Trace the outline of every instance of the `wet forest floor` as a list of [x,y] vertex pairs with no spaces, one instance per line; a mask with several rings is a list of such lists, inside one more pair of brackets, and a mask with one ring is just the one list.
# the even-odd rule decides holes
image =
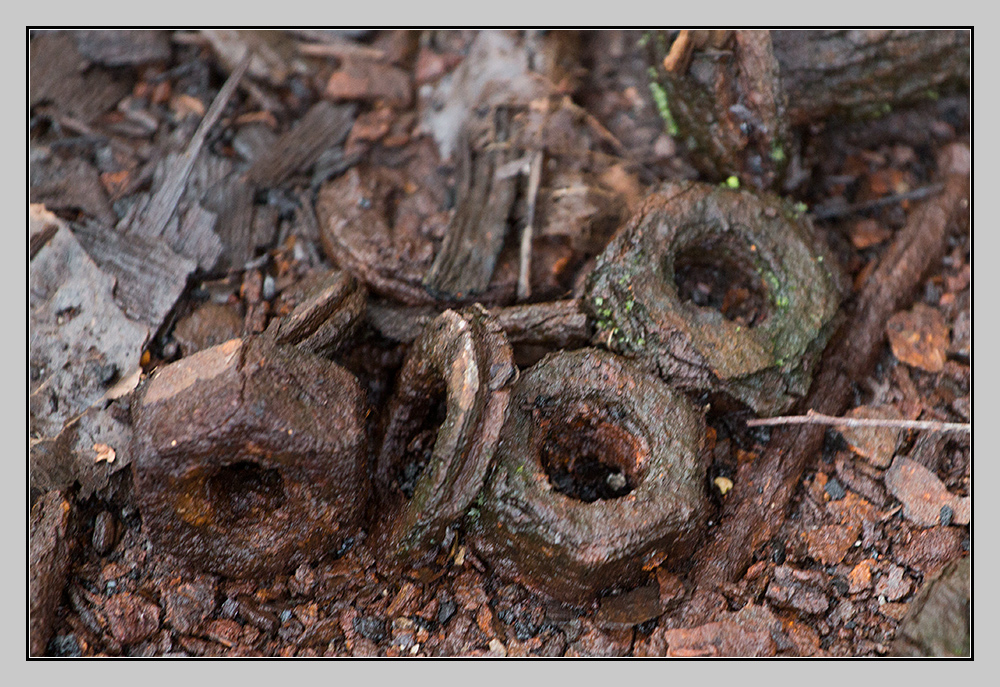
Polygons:
[[[30,40],[30,360],[32,581],[30,654],[53,656],[880,656],[926,649],[915,615],[928,582],[942,576],[968,606],[971,505],[971,434],[864,428],[826,429],[821,448],[807,457],[787,510],[735,579],[697,584],[694,561],[711,559],[725,505],[777,430],[747,427],[748,409],[714,402],[707,416],[707,529],[692,560],[655,561],[637,581],[579,605],[562,603],[495,574],[456,524],[436,556],[414,569],[388,570],[361,528],[340,547],[278,574],[243,578],[190,569],[150,543],[134,481],[129,392],[155,370],[236,337],[260,334],[302,302],[308,286],[334,267],[349,272],[368,289],[367,313],[351,343],[333,358],[359,379],[371,409],[366,432],[377,446],[381,416],[416,331],[447,306],[480,302],[490,309],[579,298],[597,256],[653,189],[663,182],[692,180],[739,186],[733,176],[713,177],[665,122],[650,68],[649,33],[624,31],[498,33],[486,41],[472,31],[82,32],[34,33]],[[844,276],[846,313],[909,223],[944,194],[942,166],[969,151],[969,93],[944,89],[862,119],[831,115],[793,124],[779,195],[807,214]],[[942,251],[883,328],[874,369],[849,383],[851,416],[971,423],[971,228],[949,221]],[[499,226],[495,239],[473,238],[475,259],[460,269],[436,259],[486,159],[510,182],[501,219],[490,216],[498,189],[487,188],[472,227]],[[719,310],[749,308],[747,296],[718,285],[712,266],[694,264],[678,285],[691,300]],[[519,374],[552,350],[602,344],[591,328],[583,340],[514,340]],[[222,84],[241,67],[247,74],[213,114]],[[525,224],[533,226],[527,271],[521,240]],[[968,624],[954,652],[968,654]],[[257,57],[240,65],[248,47]]]

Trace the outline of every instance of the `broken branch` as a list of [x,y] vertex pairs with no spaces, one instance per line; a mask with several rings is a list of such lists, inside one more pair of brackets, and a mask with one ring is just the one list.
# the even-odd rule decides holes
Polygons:
[[836,417],[816,412],[810,409],[805,415],[795,416],[782,416],[750,420],[746,423],[748,427],[802,424],[847,427],[884,427],[914,430],[922,430],[942,432],[971,432],[971,424],[963,423],[950,423],[934,421],[917,421],[886,419],[864,419],[858,418]]

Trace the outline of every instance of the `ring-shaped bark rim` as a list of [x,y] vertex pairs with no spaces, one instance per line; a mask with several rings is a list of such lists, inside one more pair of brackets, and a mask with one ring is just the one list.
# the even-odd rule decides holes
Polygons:
[[[481,511],[473,526],[473,544],[499,575],[516,581],[571,604],[586,601],[605,589],[634,582],[648,563],[685,555],[693,549],[707,515],[704,480],[704,420],[687,398],[653,375],[608,352],[590,349],[551,354],[523,374],[515,387],[496,458],[496,467],[486,487]],[[539,397],[555,408],[582,403],[604,404],[604,418],[617,418],[624,430],[635,435],[636,445],[648,448],[629,475],[637,479],[633,489],[622,497],[586,503],[554,489],[538,455]]]
[[[430,323],[409,350],[388,408],[388,421],[376,462],[375,479],[381,521],[375,528],[376,547],[389,563],[414,565],[433,553],[442,541],[446,527],[461,518],[480,491],[493,458],[510,394],[508,384],[516,375],[511,348],[504,333],[484,309],[475,307],[459,312],[447,310]],[[410,499],[392,484],[411,436],[427,418],[429,400],[443,385],[446,415],[437,432],[431,456],[419,475]]]

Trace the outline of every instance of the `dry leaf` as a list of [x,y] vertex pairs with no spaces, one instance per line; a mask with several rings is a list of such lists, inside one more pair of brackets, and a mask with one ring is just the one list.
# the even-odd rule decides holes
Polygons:
[[116,451],[111,447],[106,444],[100,443],[95,443],[92,448],[96,453],[94,460],[95,464],[103,461],[109,464],[113,463],[116,457]]

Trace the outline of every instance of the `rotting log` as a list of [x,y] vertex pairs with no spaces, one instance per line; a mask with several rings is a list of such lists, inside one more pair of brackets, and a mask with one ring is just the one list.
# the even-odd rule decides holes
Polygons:
[[864,119],[884,115],[895,107],[938,97],[941,92],[970,86],[971,47],[970,32],[962,30],[946,31],[912,30],[905,31],[819,30],[815,31],[776,31],[682,32],[668,51],[663,33],[648,42],[652,57],[651,88],[670,134],[686,145],[692,163],[711,180],[718,181],[732,174],[756,189],[777,188],[793,155],[791,133],[793,127],[833,116]]
[[771,31],[774,54],[779,64],[782,84],[788,98],[788,115],[793,125],[822,120],[833,115],[842,115],[864,118],[883,114],[897,106],[934,98],[949,87],[968,88],[971,76],[971,32],[967,30],[815,30],[811,31]]
[[[871,373],[882,351],[887,319],[909,301],[922,276],[946,249],[947,230],[953,222],[968,222],[970,150],[962,144],[953,144],[942,151],[938,163],[945,186],[941,194],[925,201],[912,212],[904,229],[900,231],[856,300],[849,320],[834,337],[808,395],[798,408],[833,415],[842,414],[850,401],[854,382]],[[783,522],[789,502],[809,461],[813,460],[823,444],[824,428],[805,425],[780,427],[772,433],[767,447],[760,457],[742,469],[727,500],[714,538],[699,550],[692,576],[696,584],[709,585],[735,580],[745,571],[756,551],[773,537]]]
[[661,564],[674,565],[688,557],[702,534],[708,511],[705,494],[704,420],[686,397],[620,356],[592,348],[552,354],[524,373],[515,385],[508,414],[501,432],[494,470],[481,497],[468,515],[472,544],[497,575],[567,603],[586,604],[606,589],[634,585],[646,571]]

